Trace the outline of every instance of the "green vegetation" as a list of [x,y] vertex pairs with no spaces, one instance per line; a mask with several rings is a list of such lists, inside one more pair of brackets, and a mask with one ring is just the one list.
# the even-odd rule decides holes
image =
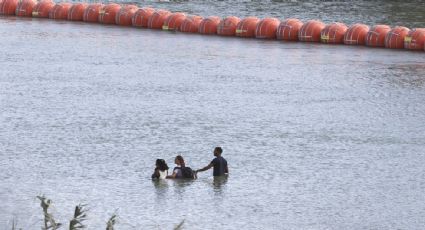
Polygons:
[[[43,210],[44,218],[44,225],[41,230],[57,230],[61,228],[63,224],[58,222],[50,212],[49,214],[49,208],[53,202],[44,196],[37,196],[41,203],[40,204]],[[75,207],[73,218],[69,222],[69,230],[78,230],[86,228],[86,225],[84,225],[84,221],[87,220],[87,214],[86,214],[88,210],[84,204],[80,204]],[[117,216],[115,212],[109,219],[106,224],[106,230],[114,230],[114,227],[117,221]],[[17,223],[16,219],[12,219],[12,230],[23,230],[17,227]],[[182,220],[173,230],[179,230],[183,229],[183,227],[185,220]]]

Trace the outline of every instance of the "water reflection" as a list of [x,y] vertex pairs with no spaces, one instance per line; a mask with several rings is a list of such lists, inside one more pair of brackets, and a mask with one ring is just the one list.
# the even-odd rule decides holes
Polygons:
[[215,195],[219,195],[221,196],[225,190],[228,179],[228,175],[223,175],[225,176],[218,176],[214,177],[212,185]]
[[167,193],[168,193],[169,185],[167,180],[157,179],[153,179],[152,182],[154,186],[155,190],[156,197],[160,200],[161,200],[166,197]]

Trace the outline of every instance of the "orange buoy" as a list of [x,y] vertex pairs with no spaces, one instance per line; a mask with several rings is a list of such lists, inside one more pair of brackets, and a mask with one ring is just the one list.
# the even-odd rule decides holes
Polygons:
[[385,47],[385,38],[387,34],[391,31],[391,27],[387,25],[376,25],[370,29],[366,36],[366,44],[367,46],[376,47]]
[[134,5],[126,5],[122,7],[121,8],[116,15],[115,22],[118,25],[127,26],[131,26],[132,24],[132,19],[135,13],[138,9],[138,7]]
[[199,29],[200,24],[203,19],[201,16],[196,16],[196,15],[194,16],[190,16],[186,17],[184,21],[182,23],[179,30],[182,32],[192,33],[196,33],[200,30]]
[[267,39],[275,39],[276,37],[277,28],[278,28],[280,24],[280,20],[276,18],[265,18],[258,22],[258,23],[256,27],[256,31],[255,34],[256,38]]
[[325,26],[325,27],[321,32],[321,41],[322,43],[335,44],[343,44],[344,42],[344,36],[348,28],[344,23],[332,23],[330,24]]
[[38,18],[47,18],[49,17],[49,13],[53,8],[55,5],[55,3],[51,0],[42,0],[35,5],[33,9],[32,16]]
[[405,49],[414,50],[424,50],[425,48],[425,28],[414,28],[416,29],[412,29],[405,38],[404,41],[404,45]]
[[223,36],[235,36],[236,32],[237,25],[241,20],[237,17],[233,16],[229,16],[221,20],[217,28],[217,34]]
[[294,19],[290,18],[280,23],[276,33],[277,39],[281,40],[290,41],[298,41],[298,33],[301,28],[304,24],[298,19]]
[[96,3],[88,5],[84,12],[83,17],[83,21],[86,22],[99,22],[99,14],[104,5],[100,3]]
[[115,24],[115,19],[118,12],[120,11],[121,7],[119,4],[113,3],[112,3],[105,5],[99,12],[99,17],[98,21],[101,23],[106,24]]
[[137,10],[133,16],[132,20],[132,24],[133,26],[142,27],[147,27],[148,25],[148,21],[149,19],[155,11],[153,8],[149,8],[145,7],[147,8],[142,8]]
[[220,17],[214,16],[210,16],[210,17],[203,19],[200,24],[198,32],[201,34],[211,35],[212,34],[217,34],[217,27],[221,20]]
[[49,13],[49,17],[50,19],[67,20],[68,18],[68,13],[70,8],[71,8],[72,5],[73,4],[64,2],[65,3],[59,3],[55,5]]
[[236,36],[241,37],[255,37],[255,34],[258,22],[261,20],[256,17],[249,17],[242,19],[237,25],[236,32]]
[[162,29],[165,30],[173,31],[178,30],[185,19],[186,18],[186,14],[178,12],[170,14],[164,22]]
[[366,43],[366,36],[369,31],[369,26],[362,24],[354,24],[348,29],[344,36],[344,44],[351,45],[365,45]]
[[88,4],[84,3],[74,3],[69,10],[68,15],[68,20],[73,21],[83,21],[83,16],[85,11],[88,6]]
[[148,28],[157,29],[162,29],[164,22],[171,14],[172,13],[166,10],[159,10],[155,12],[149,17],[148,24]]
[[325,28],[325,24],[322,22],[314,20],[310,20],[301,27],[298,34],[299,41],[308,42],[320,42],[321,38],[321,30]]
[[18,0],[3,0],[0,5],[0,15],[15,15],[16,9],[18,5]]
[[395,49],[403,49],[404,47],[404,40],[409,31],[411,30],[405,27],[398,26],[394,28],[389,32],[388,32],[385,38],[385,46],[386,48]]
[[32,16],[32,12],[34,7],[37,3],[36,0],[21,0],[23,1],[19,1],[19,2],[16,9],[15,14],[17,16],[27,17],[31,17]]

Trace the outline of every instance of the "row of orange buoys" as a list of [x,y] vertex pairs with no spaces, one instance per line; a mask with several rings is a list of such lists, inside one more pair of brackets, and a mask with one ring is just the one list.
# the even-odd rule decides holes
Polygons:
[[287,19],[283,21],[276,18],[268,18],[260,19],[256,17],[249,17],[242,19],[232,16],[223,19],[216,16],[204,17],[193,15],[189,15],[179,12],[173,13],[166,10],[157,10],[148,7],[140,8],[134,5],[121,5],[114,3],[107,4],[97,3],[90,4],[84,3],[55,3],[50,0],[0,0],[0,15],[13,15],[27,17],[48,18],[62,20],[93,22],[126,26],[142,27],[172,31],[179,31],[188,33],[215,34],[223,36],[233,36],[250,38],[273,39],[288,41],[317,42],[332,44],[363,45],[374,47],[383,47],[394,49],[425,50],[425,28],[411,29],[399,26],[392,28],[387,25],[376,25],[371,28],[363,24],[355,24],[349,27],[343,23],[332,23],[327,25],[320,21],[312,20],[305,23],[297,19]]

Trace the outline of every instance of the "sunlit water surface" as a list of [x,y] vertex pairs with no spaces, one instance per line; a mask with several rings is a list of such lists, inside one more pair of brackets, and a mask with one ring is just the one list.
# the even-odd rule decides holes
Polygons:
[[[183,219],[185,229],[423,229],[425,225],[425,54],[421,52],[393,51],[384,49],[281,42],[194,35],[62,21],[1,17],[0,23],[0,229],[10,229],[12,219],[16,218],[20,227],[27,229],[41,229],[43,216],[36,195],[44,194],[54,201],[53,212],[58,221],[65,222],[71,218],[75,204],[84,203],[89,207],[87,224],[89,229],[104,229],[106,221],[115,210],[119,217],[116,229],[171,229]],[[141,2],[176,10],[189,10],[201,14],[232,15],[280,15],[292,8],[293,16],[304,18],[318,18],[327,4],[338,9],[348,3],[323,3],[310,9],[300,2],[270,2],[266,4],[238,1],[239,10],[225,6],[237,4],[229,1],[210,2],[188,1],[163,3]],[[197,181],[168,181],[152,182],[150,178],[156,157],[165,158],[171,167],[175,154],[183,154],[189,166],[196,169],[209,164],[214,146],[222,146],[231,171],[229,178],[214,179],[211,172],[201,173]],[[371,3],[359,1],[356,6],[360,13],[347,13],[347,24],[360,18],[372,23],[379,22],[382,16],[369,13]],[[407,21],[396,11],[392,25],[400,21],[409,26],[419,26],[420,16]],[[338,21],[343,17],[340,12],[335,16],[326,11],[323,20]],[[297,3],[305,8],[295,8]]]

